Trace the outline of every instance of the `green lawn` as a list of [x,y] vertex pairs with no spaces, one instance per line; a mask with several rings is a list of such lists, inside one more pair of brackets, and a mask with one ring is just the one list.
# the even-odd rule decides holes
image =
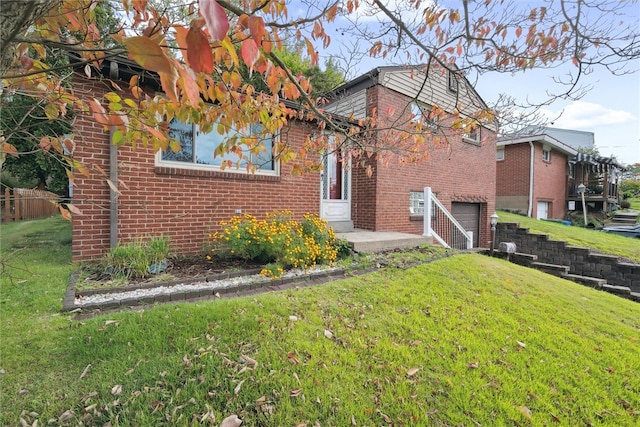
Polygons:
[[71,269],[67,224],[56,219],[1,225],[3,262],[9,264],[2,277],[2,349],[0,383],[0,425],[32,424],[141,426],[206,424],[218,426],[229,414],[237,414],[249,426],[486,425],[581,425],[634,426],[640,422],[640,304],[498,260],[478,255],[458,255],[404,271],[391,269],[318,286],[236,299],[189,304],[159,306],[150,310],[108,314],[79,321],[59,311]]
[[560,223],[534,219],[519,215],[510,213],[503,211],[498,211],[499,222],[513,222],[518,223],[525,228],[529,228],[531,232],[548,234],[553,239],[567,241],[570,245],[589,247],[605,253],[624,257],[640,263],[640,240],[627,237],[579,227],[571,226],[566,226]]

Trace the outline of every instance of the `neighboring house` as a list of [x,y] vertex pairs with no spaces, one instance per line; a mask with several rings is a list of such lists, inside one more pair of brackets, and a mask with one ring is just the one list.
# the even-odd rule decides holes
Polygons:
[[537,219],[556,218],[563,218],[566,213],[567,190],[569,171],[569,161],[577,154],[577,150],[553,137],[546,134],[522,136],[508,136],[499,138],[497,143],[496,194],[496,201],[497,209],[516,211]]
[[[407,124],[418,115],[428,113],[435,104],[445,112],[433,126],[433,132],[443,137],[443,141],[424,147],[429,153],[428,158],[419,162],[400,164],[396,161],[387,162],[375,155],[367,159],[373,175],[367,176],[363,169],[354,168],[351,176],[345,176],[345,180],[351,178],[351,191],[345,201],[343,210],[333,209],[336,221],[352,221],[356,228],[378,231],[393,231],[422,234],[424,205],[423,189],[428,186],[465,229],[473,232],[473,246],[487,246],[490,239],[489,217],[495,210],[495,155],[496,127],[478,127],[468,134],[452,129],[453,113],[458,111],[462,117],[472,117],[477,111],[487,109],[486,105],[464,77],[433,67],[429,76],[417,70],[404,67],[379,67],[338,88],[326,110],[361,120],[376,110],[382,118],[379,127]],[[325,205],[332,200],[322,200],[322,212],[326,212]]]
[[[584,192],[587,209],[608,212],[615,208],[620,201],[619,185],[624,168],[615,159],[584,153],[595,151],[594,133],[590,132],[555,128],[530,128],[519,134],[500,137],[497,144],[497,179],[496,196],[497,208],[516,211],[538,219],[545,218],[564,218],[568,211],[582,210],[582,198],[580,184],[584,185]],[[526,134],[527,130],[535,133]]]
[[[444,148],[433,148],[427,161],[402,166],[393,162],[382,164],[375,155],[367,159],[373,175],[368,176],[361,167],[343,168],[340,156],[334,154],[324,157],[323,173],[291,174],[294,163],[280,164],[267,155],[262,159],[263,168],[254,174],[232,168],[221,170],[219,160],[210,156],[221,136],[196,132],[193,126],[173,122],[170,132],[181,140],[182,151],[176,154],[159,152],[150,147],[111,144],[109,134],[90,117],[78,113],[74,121],[74,133],[78,143],[73,158],[95,170],[91,176],[76,175],[72,202],[83,212],[73,217],[73,261],[100,259],[112,246],[147,236],[169,235],[172,252],[195,253],[201,250],[207,234],[219,227],[219,222],[239,213],[259,215],[276,210],[289,209],[298,217],[307,212],[317,213],[339,227],[423,234],[421,197],[424,186],[431,186],[438,197],[474,234],[475,246],[486,246],[490,236],[488,216],[495,210],[495,129],[478,128],[464,138],[461,131],[449,132]],[[399,68],[381,68],[341,87],[332,107],[340,106],[340,101],[352,96],[365,103],[355,111],[362,115],[376,107],[379,111],[393,106],[400,114],[409,114],[414,105],[425,108],[435,99],[451,109],[462,103],[468,108],[482,101],[464,78],[460,82],[431,78]],[[89,78],[81,72],[74,75],[74,90],[79,97],[101,99],[104,93],[113,89],[107,78]],[[104,60],[101,72],[114,80],[128,81],[133,74],[150,75],[126,60],[115,62]],[[307,135],[319,129],[313,122],[291,121],[281,136],[293,147],[302,147]],[[119,196],[108,184],[106,178],[122,184]],[[154,79],[147,79],[150,88],[154,88]],[[208,154],[200,157],[201,149]]]

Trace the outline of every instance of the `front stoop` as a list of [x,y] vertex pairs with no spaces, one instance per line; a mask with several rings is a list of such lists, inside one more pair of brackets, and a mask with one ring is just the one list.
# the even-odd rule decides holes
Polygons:
[[336,238],[345,239],[350,243],[354,251],[360,253],[373,253],[396,249],[403,249],[428,245],[432,245],[433,241],[433,237],[427,237],[405,233],[393,232],[377,232],[361,230],[356,230],[352,232],[342,233],[336,233]]
[[349,220],[347,221],[331,221],[327,224],[333,228],[336,233],[342,233],[353,232],[355,229],[353,221]]

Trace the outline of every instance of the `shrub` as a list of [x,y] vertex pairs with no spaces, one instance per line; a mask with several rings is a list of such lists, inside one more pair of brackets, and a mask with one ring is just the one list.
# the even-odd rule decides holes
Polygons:
[[169,241],[168,237],[162,236],[152,237],[147,243],[140,240],[122,245],[112,249],[106,258],[107,269],[107,273],[117,276],[122,276],[130,278],[137,277],[143,277],[147,275],[150,267],[154,264],[158,263],[166,258],[169,252]]
[[327,222],[312,214],[305,214],[301,222],[294,220],[290,211],[280,211],[267,214],[262,220],[250,215],[234,216],[228,221],[221,221],[222,230],[209,235],[213,243],[210,256],[233,258],[262,262],[267,264],[261,273],[270,277],[279,277],[286,268],[310,268],[318,264],[332,263],[336,258],[337,252],[334,246],[335,235],[332,229],[328,227]]
[[631,205],[629,201],[625,199],[620,202],[620,208],[623,209],[628,209],[632,206]]

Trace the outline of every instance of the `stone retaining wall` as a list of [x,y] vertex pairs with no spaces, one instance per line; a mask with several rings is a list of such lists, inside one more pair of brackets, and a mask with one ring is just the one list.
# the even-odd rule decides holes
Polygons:
[[640,292],[640,265],[621,262],[616,256],[593,253],[589,248],[579,247],[568,245],[566,241],[552,240],[547,234],[530,233],[528,229],[522,228],[516,223],[498,223],[496,233],[496,242],[515,242],[518,252],[537,255],[540,262],[570,266],[569,273],[578,275],[605,279],[609,285],[624,286],[629,287],[632,292]]

